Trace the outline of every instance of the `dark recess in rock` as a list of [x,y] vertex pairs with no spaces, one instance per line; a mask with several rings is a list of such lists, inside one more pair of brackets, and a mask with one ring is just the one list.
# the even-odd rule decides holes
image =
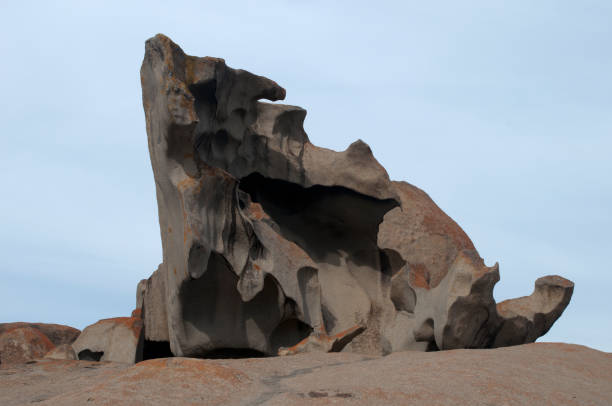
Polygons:
[[165,341],[160,342],[156,341],[144,340],[143,347],[143,360],[153,359],[157,358],[161,358],[174,357],[171,351],[169,342]]
[[80,351],[77,356],[79,360],[90,361],[100,361],[105,352],[99,351],[101,352],[95,352],[85,349],[87,350]]
[[259,351],[247,348],[218,348],[205,354],[200,358],[209,359],[226,359],[257,358],[263,357],[266,355]]
[[126,363],[131,363],[140,362],[143,357],[143,345],[144,341],[143,326],[143,320],[138,317],[120,317],[116,318],[103,319],[85,328],[81,333],[77,339],[72,345],[79,358],[84,354],[89,357],[92,354],[100,355],[99,361],[110,361]]
[[337,186],[323,186],[317,185],[305,188],[293,183],[281,180],[266,178],[256,172],[240,180],[239,189],[248,193],[252,202],[260,204],[282,237],[297,244],[301,248],[317,263],[324,262],[334,266],[339,266],[341,261],[340,252],[344,253],[351,261],[360,266],[381,268],[377,241],[378,227],[385,213],[399,204],[391,199],[381,200],[357,193],[349,189]]

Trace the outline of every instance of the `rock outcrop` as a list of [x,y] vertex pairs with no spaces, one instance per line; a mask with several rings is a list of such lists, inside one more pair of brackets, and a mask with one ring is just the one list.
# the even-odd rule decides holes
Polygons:
[[121,317],[117,318],[104,319],[85,328],[72,346],[79,360],[100,361],[110,361],[126,363],[134,363],[143,360],[143,333],[142,331],[143,323],[140,318],[132,317]]
[[434,203],[425,192],[405,182],[392,182],[365,142],[358,140],[341,153],[313,146],[303,128],[306,111],[299,107],[265,102],[283,100],[286,91],[272,80],[226,66],[224,59],[188,56],[166,36],[159,35],[147,41],[141,76],[150,155],[156,186],[164,261],[149,279],[139,283],[136,302],[144,322],[145,346],[166,347],[176,356],[209,356],[218,352],[244,351],[269,355],[315,350],[387,353],[409,349],[420,350],[492,347],[530,342],[546,332],[568,304],[573,288],[573,283],[557,276],[539,279],[533,296],[495,304],[492,293],[499,276],[498,264],[487,268],[465,232]]
[[78,358],[71,344],[61,344],[50,351],[43,357],[47,359],[62,360],[77,360]]
[[38,330],[30,327],[18,327],[0,335],[0,364],[7,364],[22,363],[41,358],[47,353],[54,348],[53,343],[42,333]]
[[79,330],[68,326],[56,324],[36,323],[17,322],[13,323],[0,323],[0,364],[4,365],[11,364],[17,364],[31,361],[42,358],[47,354],[62,346],[68,346],[76,339],[80,332]]
[[42,333],[56,346],[73,343],[79,335],[81,331],[73,327],[58,324],[42,323],[15,322],[13,323],[4,323],[0,324],[0,335],[16,328],[27,327],[38,330]]

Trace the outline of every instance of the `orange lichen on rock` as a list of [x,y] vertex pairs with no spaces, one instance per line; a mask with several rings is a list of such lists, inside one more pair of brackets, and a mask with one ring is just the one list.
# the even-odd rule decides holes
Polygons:
[[80,333],[80,330],[69,326],[57,324],[45,323],[37,323],[16,322],[12,323],[0,323],[0,335],[15,328],[30,327],[40,331],[42,333],[55,345],[70,344],[77,338]]
[[410,264],[410,269],[409,278],[411,286],[421,288],[428,289],[430,288],[429,281],[429,272],[424,264]]
[[166,358],[154,359],[143,361],[137,364],[134,369],[135,374],[127,379],[135,381],[142,379],[147,379],[170,370],[178,371],[177,378],[180,380],[186,377],[192,376],[205,381],[218,380],[222,380],[232,384],[238,384],[248,381],[248,377],[243,373],[235,369],[205,360],[191,358],[176,357],[172,358]]
[[258,220],[269,219],[269,216],[264,212],[262,207],[261,204],[257,203],[251,202],[248,208],[251,215],[253,219]]
[[332,336],[330,336],[322,332],[315,333],[305,338],[291,347],[279,349],[278,355],[292,355],[304,352],[313,351],[336,352],[340,351],[355,337],[363,332],[366,328],[356,325],[355,326],[340,332]]
[[141,330],[143,326],[142,318],[136,317],[117,317],[113,318],[101,319],[98,323],[106,324],[107,323],[117,325],[122,325],[129,329],[133,333],[136,338],[141,334]]
[[41,358],[55,347],[48,337],[37,329],[30,327],[17,327],[9,330],[0,335],[0,364],[9,364],[22,363]]

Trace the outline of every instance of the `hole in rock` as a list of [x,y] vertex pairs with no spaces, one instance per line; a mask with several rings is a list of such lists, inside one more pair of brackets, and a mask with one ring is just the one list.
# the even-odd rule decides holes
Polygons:
[[[238,277],[231,268],[231,266],[221,254],[212,252],[207,262],[198,266],[206,271],[197,279],[188,279],[180,286],[179,297],[184,322],[183,355],[189,357],[242,358],[246,357],[261,356],[262,351],[267,351],[265,337],[282,322],[284,310],[278,303],[284,298],[274,278],[268,274],[264,279],[263,288],[248,302],[243,301],[237,289]],[[212,352],[210,348],[219,348]]]
[[431,318],[426,319],[418,330],[414,334],[416,342],[427,342],[426,352],[436,351],[440,351],[435,341],[434,330],[434,320]]
[[143,347],[143,360],[153,359],[158,358],[166,358],[174,356],[170,349],[170,345],[168,341],[159,341],[145,340]]
[[323,186],[317,185],[306,188],[287,181],[267,178],[258,173],[254,173],[240,180],[239,188],[249,194],[253,202],[260,203],[263,209],[278,225],[284,238],[294,242],[307,252],[316,261],[339,265],[341,255],[347,255],[357,266],[370,265],[380,273],[381,267],[379,250],[376,244],[379,225],[385,213],[398,205],[397,201],[390,199],[382,200],[370,197],[340,186]]
[[392,249],[380,249],[381,263],[381,268],[382,272],[392,277],[396,275],[399,270],[407,263],[401,256],[398,252]]
[[[268,178],[256,172],[240,179],[239,189],[249,194],[252,202],[259,203],[265,212],[277,226],[282,237],[297,244],[317,263],[318,270],[334,280],[338,295],[347,295],[356,290],[349,285],[355,281],[362,288],[361,295],[367,294],[372,298],[379,297],[381,286],[388,286],[393,272],[403,265],[402,260],[390,252],[382,253],[377,244],[378,228],[385,214],[399,204],[393,199],[380,200],[340,186],[325,186],[317,185],[306,188],[292,182]],[[328,303],[323,310],[323,320],[327,330],[347,313],[341,302],[333,304]]]
[[312,331],[312,328],[298,319],[292,318],[282,322],[276,327],[271,336],[270,340],[273,351],[276,354],[281,347],[291,347],[297,344],[304,339],[309,336]]
[[209,352],[198,358],[213,359],[222,359],[227,358],[231,359],[252,358],[258,358],[265,357],[264,353],[253,349],[247,348],[219,348]]
[[90,351],[89,349],[81,350],[78,354],[78,358],[79,360],[92,361],[100,361],[100,360],[104,353],[103,351],[97,352]]
[[216,97],[216,93],[217,81],[214,79],[190,85],[189,90],[192,94],[196,100],[196,103],[211,105],[216,107],[217,102]]
[[430,352],[439,351],[439,349],[435,341],[430,341],[428,344],[427,349],[426,347],[426,352]]

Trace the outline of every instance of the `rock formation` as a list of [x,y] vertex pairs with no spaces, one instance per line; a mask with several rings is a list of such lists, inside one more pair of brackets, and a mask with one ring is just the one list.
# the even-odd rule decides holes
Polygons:
[[70,344],[74,342],[81,332],[77,329],[73,327],[57,324],[39,323],[15,322],[13,323],[4,323],[0,324],[0,335],[16,328],[28,327],[38,330],[42,333],[52,342],[55,347],[63,344]]
[[356,141],[341,153],[313,146],[303,128],[306,111],[299,107],[265,102],[283,100],[286,91],[272,80],[227,66],[224,59],[188,56],[166,36],[159,35],[147,41],[141,76],[149,148],[156,188],[164,260],[150,278],[138,284],[137,303],[144,321],[144,349],[163,348],[176,356],[210,356],[216,353],[283,354],[314,350],[343,351],[384,354],[395,351],[493,347],[531,342],[547,331],[569,303],[574,284],[556,275],[538,279],[533,295],[496,304],[492,293],[499,276],[498,264],[487,268],[465,232],[434,203],[425,192],[405,182],[392,182],[365,142]]
[[50,340],[42,333],[38,330],[30,327],[19,327],[11,330],[0,335],[0,364],[22,363],[30,361],[34,359],[42,358],[45,354],[52,350],[54,346]]
[[62,344],[49,351],[44,357],[45,359],[64,360],[77,360],[78,357],[73,348],[71,344]]
[[[56,349],[65,346],[69,346],[80,334],[80,330],[67,326],[55,324],[35,323],[16,322],[14,323],[4,323],[0,324],[0,365],[15,364],[27,362],[42,358]],[[55,353],[54,357],[60,356]]]
[[104,319],[85,328],[72,346],[79,360],[102,361],[111,361],[129,363],[140,362],[143,358],[143,338],[142,331],[143,323],[140,318],[132,317],[117,317],[119,318]]

